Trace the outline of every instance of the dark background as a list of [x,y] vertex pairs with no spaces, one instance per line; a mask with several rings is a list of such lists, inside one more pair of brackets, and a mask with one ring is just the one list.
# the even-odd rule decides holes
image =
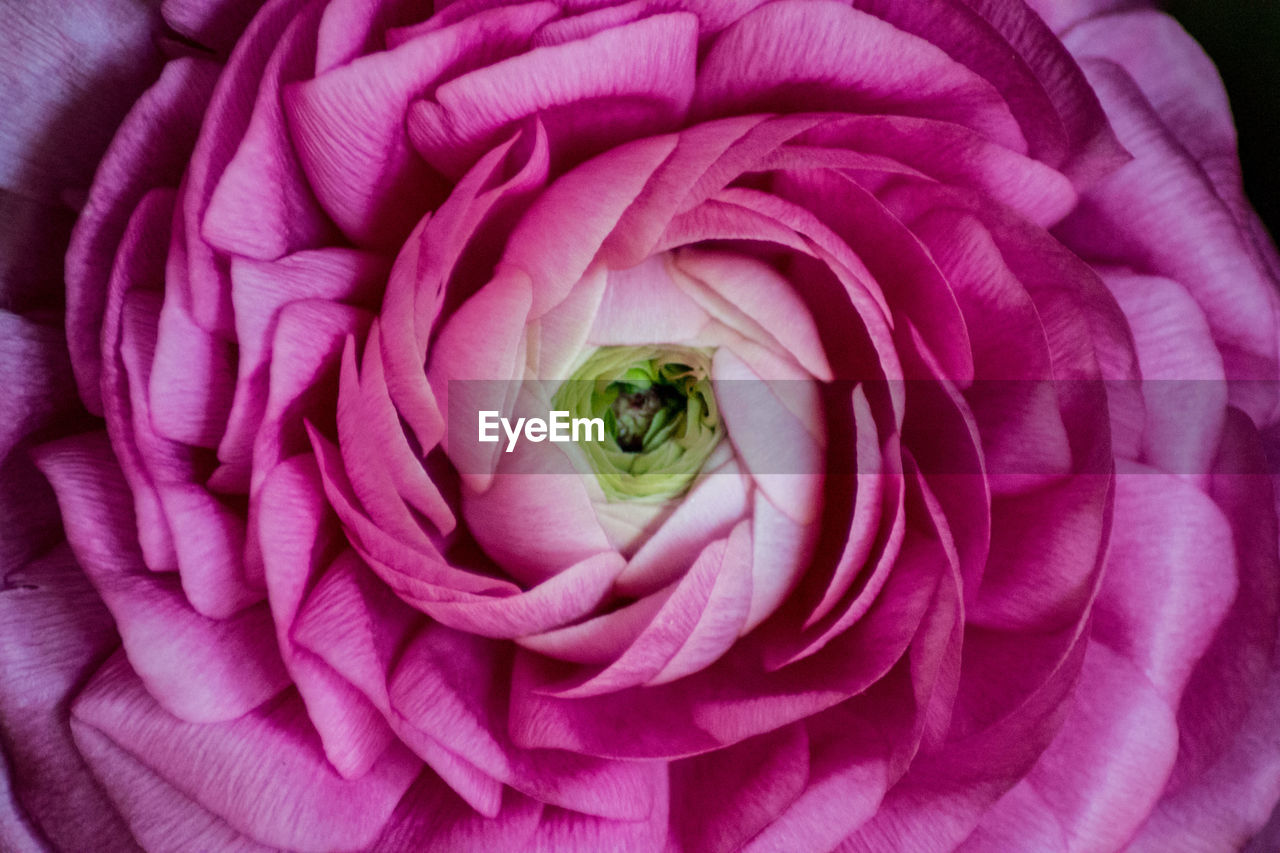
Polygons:
[[1280,236],[1280,0],[1167,0],[1164,6],[1200,43],[1218,66],[1229,96],[1238,131],[1240,151],[1246,192],[1274,238]]

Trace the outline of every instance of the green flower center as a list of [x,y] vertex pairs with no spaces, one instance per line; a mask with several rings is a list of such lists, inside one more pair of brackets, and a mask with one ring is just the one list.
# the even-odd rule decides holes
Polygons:
[[569,411],[571,417],[601,418],[606,426],[604,442],[579,442],[606,496],[611,500],[664,501],[685,493],[724,434],[710,379],[710,351],[670,346],[598,348],[574,374],[557,389],[552,399],[554,409]]

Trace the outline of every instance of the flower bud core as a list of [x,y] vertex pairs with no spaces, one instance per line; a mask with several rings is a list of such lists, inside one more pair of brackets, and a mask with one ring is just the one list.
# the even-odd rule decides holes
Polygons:
[[723,436],[724,430],[710,379],[711,350],[674,346],[647,346],[613,346],[596,349],[566,382],[560,385],[551,399],[555,408],[569,411],[571,417],[603,418],[606,440],[578,442],[609,501],[663,502],[680,496],[688,489]]

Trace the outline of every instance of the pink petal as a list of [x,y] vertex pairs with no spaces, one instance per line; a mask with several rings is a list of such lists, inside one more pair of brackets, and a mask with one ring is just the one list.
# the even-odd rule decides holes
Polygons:
[[564,300],[574,286],[584,275],[601,247],[645,186],[649,178],[675,149],[676,140],[671,137],[658,137],[622,145],[570,172],[541,193],[509,237],[502,261],[528,274],[533,284],[532,317],[539,317]]
[[209,202],[225,169],[232,160],[250,124],[258,85],[275,49],[303,7],[306,0],[270,0],[255,17],[238,42],[216,86],[184,179],[181,225],[187,258],[182,262],[188,267],[184,276],[169,275],[169,290],[178,290],[183,305],[199,328],[228,339],[235,334],[227,260],[203,239],[202,226]]
[[235,387],[235,347],[229,339],[210,333],[199,323],[185,294],[191,285],[188,275],[188,246],[179,225],[175,223],[167,259],[164,304],[159,317],[149,386],[150,415],[157,433],[175,442],[212,449],[217,447],[229,414]]
[[[1183,285],[1203,311],[1221,353],[1228,379],[1272,379],[1276,373],[1280,303],[1271,273],[1257,262],[1249,249],[1249,239],[1196,163],[1186,154],[1130,78],[1113,64],[1093,62],[1085,65],[1121,139],[1137,158],[1092,190],[1062,227],[1063,241],[1086,257],[1102,258],[1173,279]],[[1255,385],[1248,390],[1262,393],[1255,400],[1240,396],[1246,383],[1233,389],[1232,402],[1250,412],[1257,421],[1267,419],[1278,403],[1273,389]]]
[[352,685],[320,659],[294,644],[291,634],[307,588],[324,566],[322,555],[326,544],[337,539],[333,517],[327,512],[320,477],[313,461],[304,456],[291,459],[271,471],[262,485],[258,521],[267,590],[281,654],[323,744],[326,757],[344,778],[353,779],[364,775],[395,738],[376,708]]
[[547,47],[483,67],[441,85],[428,100],[417,101],[408,111],[408,131],[416,150],[433,166],[447,175],[460,175],[515,120],[539,113],[558,149],[567,145],[575,160],[622,140],[674,128],[683,119],[693,95],[695,75],[697,20],[687,13],[662,14],[603,31],[579,41]]
[[424,540],[425,528],[415,512],[429,519],[440,534],[445,535],[454,529],[456,522],[452,508],[431,478],[420,457],[411,446],[386,389],[378,328],[375,322],[365,349],[365,374],[362,381],[355,378],[354,341],[349,338],[343,356],[337,412],[339,443],[355,493],[374,521],[389,530],[412,540]]
[[722,853],[736,850],[771,823],[803,790],[809,777],[810,745],[804,726],[797,724],[705,755],[674,763],[672,767],[672,829],[686,849]]
[[151,693],[173,714],[191,721],[217,721],[235,718],[276,694],[288,683],[274,641],[270,618],[263,606],[249,607],[228,620],[212,620],[194,611],[177,588],[177,578],[152,573],[143,565],[134,534],[135,524],[130,507],[114,498],[127,489],[104,436],[90,434],[42,445],[36,461],[54,486],[73,551],[115,618],[130,660]]
[[982,0],[902,5],[871,2],[859,4],[898,26],[925,38],[990,81],[1005,98],[1026,135],[1032,155],[1059,169],[1081,185],[1087,185],[1124,162],[1125,156],[1085,78],[1055,35],[1026,7]]
[[0,184],[22,194],[56,202],[63,189],[88,187],[96,163],[120,120],[159,69],[161,58],[151,35],[157,23],[151,8],[126,0],[78,2],[48,4],[34,2],[8,8],[0,49],[0,74],[7,82],[5,93],[5,130],[0,136]]
[[677,278],[677,284],[687,288],[689,295],[719,320],[755,342],[776,348],[779,353],[791,357],[817,379],[830,382],[833,374],[820,345],[817,330],[808,309],[794,291],[792,284],[767,265],[742,256],[712,253],[690,249],[678,253],[674,262],[677,269],[690,278]]
[[1142,396],[1145,403],[1143,457],[1156,468],[1201,479],[1211,467],[1225,423],[1228,389],[1220,356],[1204,315],[1183,287],[1167,279],[1110,271],[1104,273],[1104,280],[1125,313],[1133,334],[1142,377]]
[[162,0],[161,9],[165,22],[179,33],[223,54],[229,53],[260,6],[256,0]]
[[544,810],[543,804],[509,789],[503,791],[501,810],[492,819],[477,812],[428,769],[422,773],[400,802],[379,839],[369,848],[372,853],[401,853],[406,850],[524,850],[535,831]]
[[703,668],[721,656],[737,638],[744,625],[751,596],[749,551],[751,544],[750,526],[744,521],[735,526],[729,537],[713,542],[705,548],[648,625],[618,658],[598,672],[567,686],[551,688],[555,694],[568,698],[599,695],[646,683],[663,684]]
[[1276,709],[1280,707],[1280,689],[1275,652],[1277,614],[1280,610],[1280,572],[1277,567],[1275,502],[1271,478],[1250,473],[1264,470],[1262,450],[1253,426],[1238,412],[1230,413],[1212,487],[1212,497],[1232,524],[1240,588],[1206,654],[1197,663],[1178,710],[1181,735],[1177,762],[1165,796],[1140,833],[1134,848],[1155,851],[1187,838],[1207,848],[1239,846],[1265,823],[1280,794],[1280,782],[1275,771],[1280,753]]
[[234,484],[239,490],[247,491],[255,436],[260,428],[267,401],[271,360],[271,343],[279,325],[281,310],[288,304],[312,298],[365,306],[376,301],[384,284],[387,270],[384,260],[378,256],[352,250],[331,248],[297,253],[272,263],[236,258],[231,263],[232,301],[236,316],[238,374],[234,396],[225,433],[221,437],[217,454],[224,467],[216,474],[219,485],[226,488]]
[[821,511],[825,436],[812,434],[824,423],[812,381],[795,373],[790,376],[763,375],[729,348],[722,348],[715,353],[712,366],[712,378],[726,430],[744,470],[773,503],[801,524],[811,523]]
[[498,469],[486,491],[464,493],[462,510],[472,534],[488,555],[514,577],[526,584],[537,584],[576,562],[599,553],[614,551],[597,518],[585,480],[592,475],[575,473],[563,449],[550,443],[519,442],[511,453],[501,452]]
[[262,73],[248,125],[235,151],[212,190],[200,232],[211,245],[227,253],[268,260],[308,248],[334,243],[335,229],[318,206],[294,153],[280,99],[282,85],[310,74],[315,50],[315,30],[324,5],[314,4],[303,10],[281,35]]
[[524,328],[529,318],[532,295],[528,277],[516,272],[500,272],[493,280],[469,299],[449,318],[432,347],[426,373],[442,416],[452,432],[444,448],[460,474],[476,488],[484,489],[504,443],[481,444],[472,439],[474,425],[480,411],[511,412],[516,381],[522,378],[527,344]]
[[[1099,475],[1072,476],[1017,497],[993,497],[991,518],[992,536],[990,560],[984,574],[982,588],[969,616],[971,623],[1001,629],[1056,628],[1076,618],[1089,602],[1101,570],[1107,527],[1105,511],[1111,502],[1109,478]],[[1026,566],[1036,566],[1036,572],[1027,572]]]
[[748,483],[736,462],[732,461],[707,473],[697,481],[668,518],[643,543],[631,558],[626,569],[617,579],[616,591],[622,596],[644,596],[674,582],[684,575],[704,548],[714,540],[726,537],[736,523],[748,515],[749,505]]
[[1280,263],[1270,239],[1259,233],[1262,226],[1243,191],[1234,122],[1225,90],[1212,60],[1175,20],[1156,11],[1139,9],[1106,17],[1103,21],[1083,23],[1068,36],[1065,44],[1080,56],[1105,58],[1122,66],[1129,73],[1179,144],[1198,161],[1218,195],[1231,210],[1241,230],[1250,236],[1249,248],[1259,263],[1270,268],[1273,276],[1280,274]]
[[350,336],[363,337],[372,319],[366,311],[326,300],[303,300],[286,305],[281,311],[271,344],[272,353],[266,403],[254,446],[252,491],[256,491],[264,475],[283,459],[307,450],[308,442],[303,420],[315,412],[332,413],[333,396],[344,346]]
[[321,204],[341,229],[360,244],[395,245],[443,190],[408,146],[403,125],[410,101],[450,74],[499,59],[524,48],[532,32],[556,12],[552,4],[538,3],[497,9],[409,41],[389,51],[367,55],[310,80],[285,87],[284,105],[299,159]]
[[769,4],[746,15],[719,37],[702,65],[694,111],[721,115],[727,112],[825,110],[884,112],[943,119],[965,125],[1014,150],[1026,151],[1025,139],[1003,100],[991,84],[950,58],[930,42],[908,34],[866,14],[837,3],[805,3],[789,1]]
[[395,747],[360,780],[345,781],[329,766],[297,696],[289,692],[230,722],[198,725],[175,719],[154,702],[122,657],[118,655],[99,671],[72,706],[73,726],[96,731],[186,797],[223,819],[231,827],[268,846],[315,851],[368,845],[377,836],[422,765],[405,750]]
[[68,414],[76,405],[74,379],[65,352],[65,338],[56,327],[46,326],[5,310],[0,310],[0,370],[6,378],[5,394],[0,399],[0,460],[8,457],[13,448],[30,433],[52,422],[61,414]]
[[[121,844],[140,845],[145,849],[213,849],[246,853],[269,853],[273,849],[257,843],[176,789],[150,769],[114,744],[108,737],[88,727],[72,723],[76,747],[92,769],[94,775],[128,825],[131,838]],[[101,845],[101,839],[95,839],[93,846]]]
[[1178,727],[1172,710],[1129,661],[1100,643],[1089,646],[1080,680],[1060,733],[1024,781],[990,811],[963,850],[1002,850],[1013,844],[1049,850],[1057,840],[1065,851],[1122,849],[1157,801],[1177,753]]
[[386,684],[394,657],[408,639],[420,616],[398,598],[392,590],[364,566],[354,552],[347,550],[336,558],[304,600],[291,631],[293,641],[322,659],[349,682],[359,688],[380,711],[387,715],[390,707]]
[[400,730],[412,745],[426,737],[465,757],[486,773],[550,805],[558,805],[591,815],[637,821],[649,815],[665,797],[665,770],[652,764],[603,760],[560,751],[526,750],[512,744],[507,733],[504,664],[496,644],[434,625],[420,632],[404,653],[390,683],[392,703],[401,723]]
[[167,64],[158,81],[134,106],[105,155],[67,253],[67,336],[82,400],[91,411],[101,412],[99,376],[101,370],[100,325],[107,297],[107,288],[119,245],[132,212],[146,192],[156,186],[177,186],[186,164],[219,69],[214,63],[191,59],[179,59]]
[[944,560],[936,551],[921,547],[921,558],[903,563],[892,575],[869,613],[816,654],[772,672],[763,670],[759,662],[763,648],[757,632],[740,639],[724,657],[704,670],[668,684],[640,687],[598,696],[564,699],[546,692],[564,677],[563,667],[528,653],[518,651],[512,680],[509,725],[513,740],[521,746],[571,750],[576,753],[627,758],[677,757],[703,753],[794,722],[838,703],[880,680],[908,646],[930,604]]
[[1196,663],[1215,637],[1238,590],[1237,561],[1229,521],[1209,497],[1180,478],[1128,463],[1117,472],[1115,521],[1101,595],[1095,607],[1094,638],[1131,659],[1167,701],[1173,703],[1181,695]]

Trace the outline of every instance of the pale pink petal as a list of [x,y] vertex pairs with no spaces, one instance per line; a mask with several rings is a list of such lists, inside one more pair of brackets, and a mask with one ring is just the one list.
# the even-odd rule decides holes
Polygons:
[[697,344],[701,330],[710,321],[707,313],[680,288],[674,280],[669,260],[658,254],[629,269],[607,271],[604,293],[587,337],[592,346],[634,346],[651,344],[656,342]]
[[696,483],[675,509],[643,543],[630,559],[625,570],[617,579],[616,591],[623,596],[644,596],[673,582],[686,572],[701,551],[713,540],[725,537],[736,523],[749,513],[749,484],[736,462],[731,462],[711,470]]

